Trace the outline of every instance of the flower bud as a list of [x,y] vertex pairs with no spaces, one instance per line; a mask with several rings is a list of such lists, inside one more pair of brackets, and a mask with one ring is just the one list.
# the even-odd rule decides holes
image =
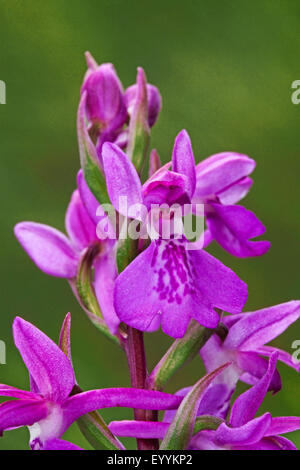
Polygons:
[[88,120],[93,124],[98,124],[101,129],[116,129],[121,127],[125,122],[127,118],[127,114],[124,97],[122,85],[112,64],[106,63],[98,66],[91,56],[87,55],[87,61],[89,68],[85,76],[83,84],[81,89],[81,93],[87,92],[86,107],[86,115]]
[[[148,113],[148,123],[151,128],[154,125],[158,117],[162,104],[162,100],[158,88],[150,84],[147,84],[147,91]],[[134,84],[128,88],[125,93],[125,100],[128,113],[131,115],[137,96],[138,85]]]

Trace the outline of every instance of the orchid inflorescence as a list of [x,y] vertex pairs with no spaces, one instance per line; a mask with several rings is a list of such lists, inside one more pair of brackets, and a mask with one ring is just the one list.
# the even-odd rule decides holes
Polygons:
[[[241,258],[260,256],[268,251],[270,242],[257,239],[266,229],[253,212],[237,204],[248,192],[253,182],[250,176],[255,167],[255,161],[244,154],[225,152],[213,155],[196,165],[189,135],[184,129],[176,137],[170,162],[162,166],[157,150],[149,152],[151,127],[156,123],[162,103],[158,88],[147,83],[143,68],[138,68],[137,83],[124,90],[112,64],[99,64],[87,53],[87,70],[82,87],[77,119],[77,127],[81,167],[77,176],[77,187],[71,197],[65,220],[67,236],[49,225],[24,221],[15,226],[15,235],[23,248],[38,267],[47,274],[67,279],[84,312],[99,331],[123,349],[128,360],[132,388],[111,388],[83,391],[75,379],[71,356],[70,333],[71,317],[68,313],[63,322],[58,345],[33,325],[18,316],[13,323],[14,341],[29,372],[30,392],[0,383],[0,395],[16,398],[0,404],[0,432],[23,426],[29,427],[31,449],[58,450],[79,450],[78,446],[62,439],[64,433],[75,420],[86,438],[95,449],[125,449],[118,437],[135,437],[139,449],[205,450],[210,449],[295,449],[295,445],[281,434],[300,429],[300,417],[272,417],[269,412],[259,414],[258,410],[268,391],[275,393],[281,389],[281,379],[276,366],[278,359],[299,373],[300,365],[288,353],[267,345],[300,317],[300,301],[292,301],[250,312],[242,312],[248,296],[248,287],[233,271],[207,252],[206,247],[214,240],[231,255]],[[163,391],[169,379],[195,355],[201,355],[207,374],[193,385],[171,394]],[[147,370],[143,334],[160,329],[175,340],[150,374]],[[134,420],[105,422],[98,410],[109,407],[128,407],[134,410]],[[184,222],[185,216],[205,222],[206,228],[197,239],[187,236]],[[251,386],[231,403],[239,380]],[[141,183],[146,164],[149,169],[148,179]]]

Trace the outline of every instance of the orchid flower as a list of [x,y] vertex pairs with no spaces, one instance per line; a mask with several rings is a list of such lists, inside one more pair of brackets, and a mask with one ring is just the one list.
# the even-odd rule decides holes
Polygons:
[[193,152],[187,131],[181,131],[175,141],[172,158],[173,171],[186,175],[190,183],[189,194],[193,204],[204,204],[206,220],[209,230],[206,234],[207,245],[213,238],[228,252],[238,257],[260,256],[269,249],[270,243],[266,241],[255,241],[249,240],[265,233],[265,228],[257,218],[254,213],[240,206],[234,204],[247,194],[253,181],[247,176],[255,169],[255,161],[244,155],[227,152],[215,155],[201,162],[195,167]]
[[[130,117],[137,97],[138,85],[136,84],[131,86],[124,92],[120,79],[118,77],[114,67],[111,63],[104,63],[99,66],[93,58],[90,53],[86,52],[86,57],[88,69],[85,75],[81,91],[82,98],[85,102],[86,117],[89,123],[89,131],[92,137],[97,141],[96,145],[98,155],[101,161],[101,150],[103,143],[107,141],[116,143],[122,148],[126,147],[128,139],[128,128],[123,129]],[[152,127],[156,121],[161,108],[161,97],[157,88],[147,83],[148,119],[149,126]]]
[[270,247],[269,241],[256,241],[250,240],[264,234],[265,228],[254,213],[235,203],[246,196],[253,182],[249,175],[254,169],[256,164],[254,160],[245,155],[232,152],[224,152],[212,156],[199,163],[196,168],[196,186],[193,198],[194,202],[205,204],[205,215],[210,237],[218,242],[226,251],[235,256],[243,258],[247,257],[260,256],[267,252]]
[[[222,321],[228,329],[228,334],[223,341],[219,336],[213,335],[201,349],[200,354],[208,372],[231,360],[233,364],[215,379],[215,384],[209,387],[216,387],[216,384],[223,389],[227,398],[224,402],[224,411],[226,415],[231,397],[239,379],[250,384],[254,384],[265,374],[267,367],[267,360],[261,356],[269,356],[276,351],[278,355],[278,359],[294,369],[300,373],[300,364],[295,362],[287,352],[265,345],[278,336],[300,318],[300,301],[291,301],[285,303],[255,311],[224,317]],[[270,383],[270,389],[276,392],[281,389],[281,381],[279,373],[275,370],[274,375]]]
[[[106,323],[113,334],[118,330],[119,321],[113,307],[113,295],[114,283],[117,273],[113,248],[114,240],[107,237],[107,233],[98,233],[96,210],[101,208],[85,183],[81,170],[78,175],[78,188],[73,193],[66,212],[65,223],[68,237],[61,232],[49,226],[33,222],[22,222],[17,224],[15,228],[15,235],[24,249],[37,266],[46,274],[71,280],[77,277],[78,268],[83,256],[90,256],[94,270],[94,285],[96,296]],[[105,215],[102,211],[99,218],[103,220]],[[109,224],[109,220],[105,217],[105,223]],[[108,230],[112,230],[111,225]]]
[[21,318],[17,317],[14,321],[13,326],[14,341],[30,374],[31,391],[25,391],[8,385],[0,384],[0,396],[6,396],[18,399],[0,404],[0,434],[7,430],[23,426],[28,426],[30,433],[30,445],[32,449],[74,449],[79,447],[60,439],[68,427],[81,416],[95,410],[110,407],[129,407],[155,410],[177,408],[182,398],[165,393],[131,388],[121,388],[92,390],[72,395],[72,390],[75,384],[75,378],[71,361],[57,345],[35,326]]
[[[271,356],[267,369],[259,381],[252,387],[238,397],[233,404],[228,422],[225,421],[226,415],[222,419],[218,416],[223,397],[220,388],[214,388],[214,395],[209,397],[206,393],[201,400],[197,414],[198,418],[204,415],[215,425],[215,429],[206,429],[194,434],[189,444],[189,449],[198,450],[219,450],[223,449],[242,450],[295,450],[296,448],[292,442],[280,435],[300,429],[300,417],[273,417],[268,412],[259,417],[255,416],[269,388],[275,372],[278,353],[274,352]],[[131,437],[163,439],[174,416],[175,411],[165,411],[164,422],[114,421],[109,424],[109,428],[115,435],[123,437]],[[178,392],[177,396],[185,396],[190,389],[186,388]]]
[[194,436],[190,444],[193,449],[218,449],[253,450],[297,450],[292,442],[280,435],[300,429],[300,417],[273,417],[268,412],[259,417],[255,417],[258,410],[272,382],[276,368],[276,364],[278,353],[275,352],[271,354],[268,366],[266,372],[256,384],[238,397],[235,401],[232,407],[228,423],[222,423],[216,431],[202,431]]
[[[153,240],[148,248],[136,257],[117,278],[115,283],[114,306],[119,319],[128,325],[143,331],[155,331],[161,326],[165,333],[175,338],[183,336],[192,317],[205,327],[215,328],[220,320],[215,308],[219,308],[231,313],[240,313],[247,297],[247,286],[238,278],[236,274],[212,256],[202,250],[188,250],[189,242],[184,238],[177,239],[172,236],[167,240],[160,238]],[[153,204],[183,204],[188,201],[195,181],[176,171],[169,171],[166,166],[161,168],[142,186],[135,167],[121,149],[110,143],[104,143],[102,156],[109,197],[115,209],[124,216],[130,216],[131,208],[142,206],[148,208]],[[124,210],[120,201],[126,196],[129,210]],[[178,139],[174,150],[176,154],[179,144]],[[184,145],[189,143],[185,140]]]

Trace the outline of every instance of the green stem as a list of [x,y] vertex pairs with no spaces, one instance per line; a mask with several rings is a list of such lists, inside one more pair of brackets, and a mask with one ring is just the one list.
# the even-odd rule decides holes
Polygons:
[[152,372],[147,381],[148,388],[155,390],[162,390],[174,373],[178,371],[181,367],[194,358],[201,348],[216,330],[204,328],[196,321],[192,319],[184,337],[176,340],[174,342],[159,362]]

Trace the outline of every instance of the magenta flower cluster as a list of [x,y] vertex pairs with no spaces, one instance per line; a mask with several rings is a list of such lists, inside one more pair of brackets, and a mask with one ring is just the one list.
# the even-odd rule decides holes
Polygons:
[[[300,318],[300,301],[292,301],[250,312],[243,312],[249,288],[232,270],[207,252],[206,247],[214,241],[230,254],[240,258],[261,256],[269,250],[270,242],[256,238],[264,234],[265,227],[253,212],[238,204],[251,188],[255,161],[244,154],[225,152],[213,155],[196,164],[189,135],[184,129],[176,136],[170,163],[162,165],[157,150],[150,151],[150,129],[156,123],[162,104],[159,89],[147,83],[143,69],[138,68],[137,83],[124,90],[112,64],[98,65],[91,55],[86,53],[88,69],[82,85],[77,120],[78,137],[81,167],[77,176],[77,186],[71,197],[65,218],[66,234],[44,224],[26,221],[15,225],[15,236],[38,268],[47,274],[67,279],[82,309],[99,331],[125,351],[128,361],[132,388],[108,388],[83,391],[76,381],[71,358],[70,333],[71,315],[64,318],[58,346],[33,325],[18,317],[13,322],[14,341],[29,372],[30,392],[0,383],[0,395],[16,398],[0,404],[0,432],[23,426],[29,427],[31,449],[58,450],[80,450],[77,446],[62,439],[67,428],[75,421],[93,448],[125,449],[118,437],[135,437],[139,449],[188,449],[197,450],[238,449],[274,450],[295,449],[294,443],[281,435],[300,429],[300,416],[274,417],[268,412],[261,414],[258,410],[268,392],[277,393],[281,388],[281,378],[276,366],[279,360],[299,374],[300,364],[291,355],[267,344]],[[201,355],[207,374],[193,385],[171,394],[163,391],[168,380],[195,355]],[[160,329],[175,340],[150,374],[147,370],[143,333]],[[192,217],[204,219],[206,227],[199,240],[189,240],[180,228],[183,224],[170,209],[174,206],[182,208],[189,204]],[[134,409],[134,419],[105,423],[100,410],[108,407],[128,407]],[[156,237],[144,237],[145,221],[154,207],[159,207]],[[249,385],[246,391],[232,401],[240,380]],[[161,233],[166,222],[172,227],[168,239]],[[128,223],[135,224],[138,236],[130,237]],[[159,420],[158,410],[164,410],[163,418]],[[192,208],[201,206],[201,215]],[[148,166],[148,179],[144,178]]]

